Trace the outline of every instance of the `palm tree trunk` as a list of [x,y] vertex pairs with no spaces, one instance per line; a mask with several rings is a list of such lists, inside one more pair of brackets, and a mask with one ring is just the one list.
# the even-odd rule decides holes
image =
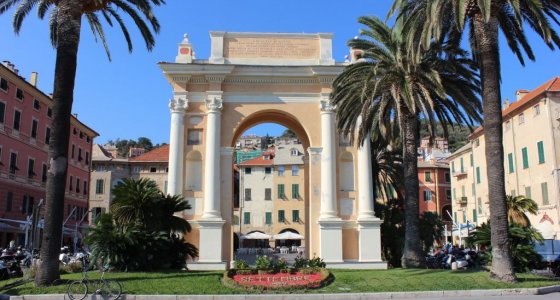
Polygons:
[[479,53],[475,53],[479,60],[482,85],[485,149],[490,209],[492,258],[492,264],[491,273],[493,277],[501,281],[510,282],[517,281],[513,268],[513,263],[511,251],[509,245],[508,220],[504,177],[504,158],[502,142],[503,138],[500,84],[500,65],[498,43],[498,21],[494,16],[486,23],[481,16],[474,18],[474,30]]
[[401,107],[400,120],[403,138],[403,163],[404,175],[405,197],[404,211],[405,217],[405,237],[403,253],[401,263],[404,268],[414,268],[423,267],[425,259],[423,254],[419,231],[419,185],[417,169],[417,146],[419,138],[418,119],[413,115],[409,113],[407,107]]
[[49,148],[49,165],[46,189],[46,198],[44,231],[40,256],[39,267],[35,279],[35,286],[45,286],[60,278],[58,256],[60,252],[64,211],[64,202],[66,187],[69,137],[70,133],[70,123],[77,63],[77,55],[80,35],[81,21],[81,10],[82,0],[59,0],[58,5],[58,27],[56,31],[57,37],[55,74],[53,96],[53,118]]

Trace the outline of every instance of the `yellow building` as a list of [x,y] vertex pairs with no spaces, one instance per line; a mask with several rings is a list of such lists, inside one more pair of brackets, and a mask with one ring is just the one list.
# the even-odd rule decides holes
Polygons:
[[[536,201],[539,206],[538,215],[529,215],[532,225],[541,231],[545,239],[560,239],[560,177],[560,78],[556,77],[532,91],[520,90],[516,93],[517,101],[510,104],[506,100],[503,111],[503,138],[505,179],[506,193],[513,195],[524,195]],[[455,223],[470,223],[480,224],[489,220],[489,205],[484,133],[481,126],[469,137],[471,142],[451,155],[450,160],[452,179],[453,215]]]

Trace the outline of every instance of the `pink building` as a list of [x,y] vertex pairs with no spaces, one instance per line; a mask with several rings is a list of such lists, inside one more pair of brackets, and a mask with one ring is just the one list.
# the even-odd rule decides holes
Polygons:
[[[48,146],[50,139],[50,132],[52,99],[37,88],[37,74],[33,73],[29,82],[19,75],[17,70],[10,62],[3,62],[0,66],[0,247],[5,247],[12,239],[19,245],[30,244],[31,236],[26,237],[25,222],[30,219],[35,211],[39,214],[37,225],[41,229],[43,210],[37,208],[41,200],[45,198],[45,188],[48,159]],[[93,140],[98,134],[73,116],[71,120],[67,190],[65,200],[65,218],[69,218],[65,226],[65,240],[68,244],[75,237],[82,237],[73,231],[88,211],[88,194]]]
[[440,215],[442,219],[450,224],[451,220],[450,214],[452,213],[452,208],[451,179],[450,175],[449,164],[445,162],[437,162],[432,160],[430,161],[418,161],[419,194],[420,214],[422,214],[427,211],[436,213]]

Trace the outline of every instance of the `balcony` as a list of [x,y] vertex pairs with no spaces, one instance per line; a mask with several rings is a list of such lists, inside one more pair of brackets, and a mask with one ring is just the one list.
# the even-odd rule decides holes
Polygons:
[[468,198],[466,197],[458,197],[457,200],[457,204],[467,204],[468,200]]
[[452,176],[456,177],[467,176],[467,172],[464,170],[456,170],[452,172]]

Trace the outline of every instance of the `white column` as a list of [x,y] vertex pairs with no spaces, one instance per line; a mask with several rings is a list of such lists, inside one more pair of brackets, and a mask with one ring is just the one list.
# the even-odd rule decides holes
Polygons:
[[188,101],[185,93],[184,97],[176,97],[169,102],[169,106],[171,114],[169,162],[168,185],[168,193],[172,195],[182,195],[183,191],[183,177],[184,155],[184,121],[185,113],[188,107]]
[[221,90],[214,92],[207,92],[207,98],[205,101],[207,109],[206,145],[205,154],[204,187],[204,209],[202,219],[213,219],[222,220],[220,205],[220,144],[221,132],[220,128],[221,124],[222,94]]
[[326,94],[327,100],[321,101],[321,133],[322,149],[321,172],[321,202],[320,219],[334,219],[338,218],[337,214],[336,179],[335,169],[336,171],[335,132],[335,108]]
[[[358,219],[368,219],[375,218],[374,213],[373,184],[373,179],[371,165],[371,153],[370,136],[368,133],[362,145],[358,144],[357,155],[358,179],[358,195],[359,199],[358,203],[359,207]],[[358,121],[358,128],[361,124],[361,116]]]

